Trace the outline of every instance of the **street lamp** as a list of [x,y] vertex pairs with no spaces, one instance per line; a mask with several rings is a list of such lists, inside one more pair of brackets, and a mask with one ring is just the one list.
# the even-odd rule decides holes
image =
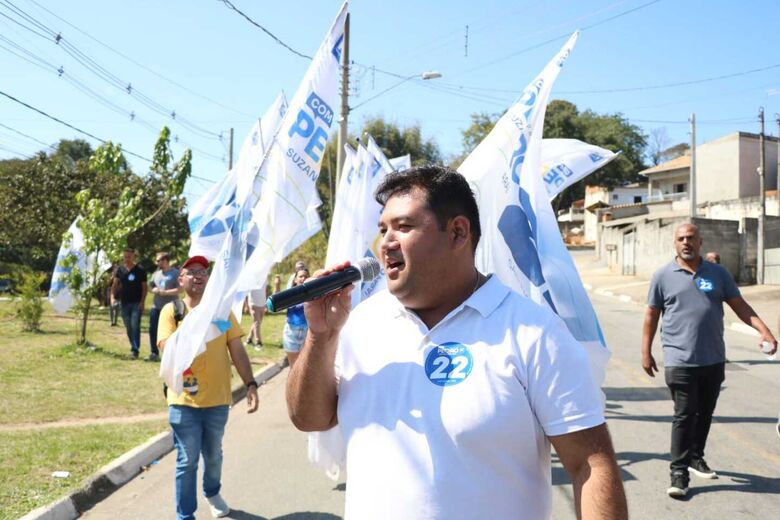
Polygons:
[[441,73],[437,71],[426,71],[419,74],[415,74],[401,79],[401,80],[373,96],[351,107],[348,104],[347,99],[348,93],[345,87],[346,83],[342,81],[342,112],[340,120],[340,127],[338,135],[338,140],[336,178],[337,179],[336,186],[338,184],[343,166],[343,147],[346,140],[348,115],[352,111],[358,108],[406,82],[415,79],[427,80],[436,79],[442,77]]
[[415,74],[404,78],[382,91],[356,105],[348,108],[350,112],[371,101],[406,82],[413,79],[430,80],[442,77],[441,73],[437,71],[427,71],[420,74]]

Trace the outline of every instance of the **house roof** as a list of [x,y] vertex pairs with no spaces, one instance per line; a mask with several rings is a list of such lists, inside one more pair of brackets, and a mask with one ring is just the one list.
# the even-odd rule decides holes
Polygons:
[[650,168],[640,171],[640,174],[645,176],[657,173],[686,168],[690,168],[691,163],[691,159],[690,155],[684,155]]

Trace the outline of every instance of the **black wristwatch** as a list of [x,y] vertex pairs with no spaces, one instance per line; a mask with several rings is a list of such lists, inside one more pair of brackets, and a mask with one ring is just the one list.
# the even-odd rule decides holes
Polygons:
[[248,389],[253,386],[256,388],[258,388],[259,387],[257,382],[254,379],[244,385],[248,388],[246,389]]

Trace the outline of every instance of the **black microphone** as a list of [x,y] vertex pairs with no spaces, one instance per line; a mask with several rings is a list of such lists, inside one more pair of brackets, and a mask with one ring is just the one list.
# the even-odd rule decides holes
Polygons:
[[339,271],[320,277],[309,279],[301,284],[271,295],[267,299],[267,307],[269,311],[274,312],[281,311],[290,307],[337,291],[356,281],[369,282],[380,274],[380,264],[374,257],[367,257],[360,260],[356,264]]

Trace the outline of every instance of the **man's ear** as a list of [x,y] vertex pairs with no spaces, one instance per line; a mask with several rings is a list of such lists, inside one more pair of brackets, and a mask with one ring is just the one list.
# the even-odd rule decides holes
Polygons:
[[459,215],[450,220],[448,225],[450,234],[452,238],[452,243],[453,249],[459,249],[463,247],[470,247],[470,235],[471,237],[470,221],[465,216]]

